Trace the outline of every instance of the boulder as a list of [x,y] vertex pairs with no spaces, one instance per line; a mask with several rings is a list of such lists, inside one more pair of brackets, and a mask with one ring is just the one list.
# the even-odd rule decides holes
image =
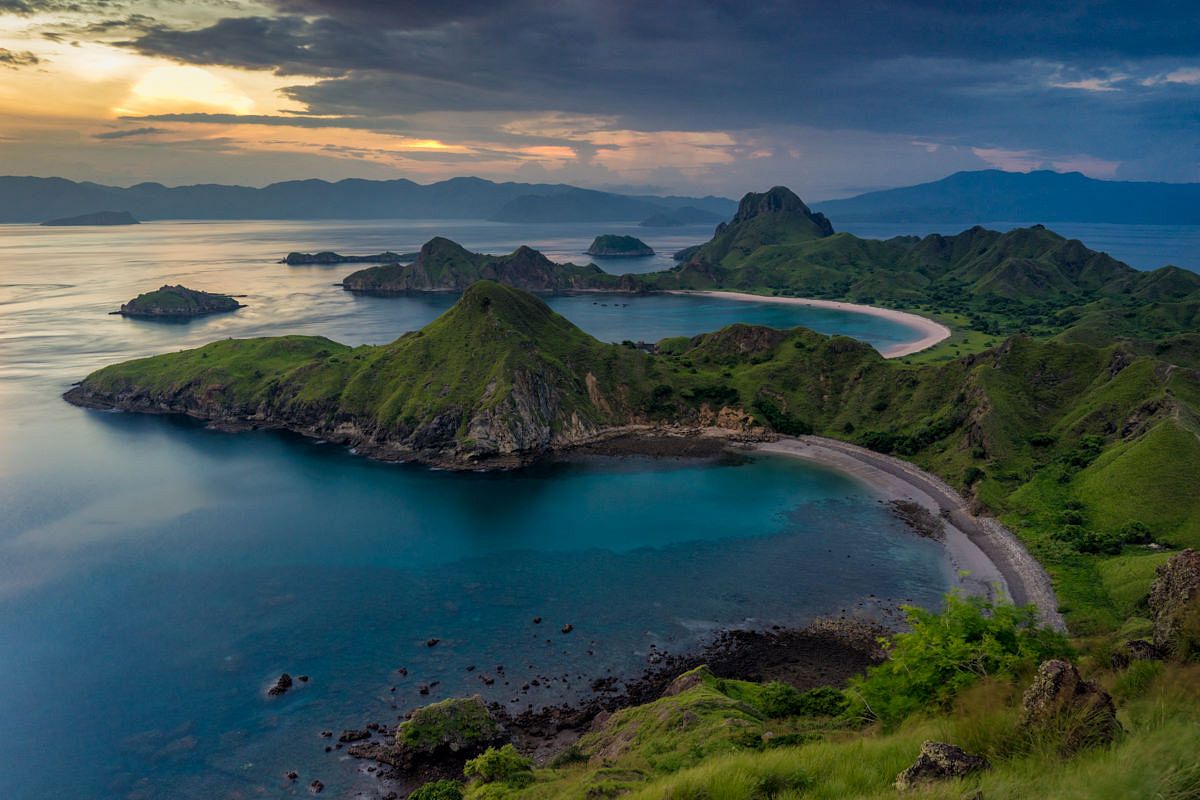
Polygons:
[[1083,680],[1074,665],[1067,661],[1055,659],[1043,662],[1034,680],[1023,696],[1021,714],[1021,724],[1027,731],[1061,736],[1063,753],[1071,753],[1088,746],[1107,743],[1116,738],[1122,730],[1110,695],[1095,683]]
[[896,776],[895,787],[901,791],[907,791],[924,783],[942,780],[961,778],[972,773],[990,768],[990,764],[984,757],[967,753],[955,745],[927,740],[922,745],[921,750],[915,762]]
[[1180,552],[1158,568],[1149,596],[1149,606],[1153,616],[1154,645],[1162,651],[1185,659],[1196,649],[1200,635],[1200,552],[1188,548]]
[[402,768],[420,768],[453,777],[460,773],[464,762],[481,753],[490,746],[498,746],[508,741],[508,737],[502,725],[493,716],[481,697],[477,695],[467,698],[452,698],[414,710],[409,719],[397,726],[394,744],[375,758]]

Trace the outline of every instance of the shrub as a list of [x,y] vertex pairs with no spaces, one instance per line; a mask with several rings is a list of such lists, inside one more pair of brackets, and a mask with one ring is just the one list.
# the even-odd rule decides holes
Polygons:
[[481,755],[466,762],[463,775],[477,780],[481,783],[503,783],[514,788],[527,786],[534,781],[532,760],[523,756],[509,743],[498,749],[490,747]]
[[896,635],[885,645],[890,657],[883,663],[870,668],[865,676],[853,679],[847,692],[850,703],[847,714],[865,719],[878,719],[891,725],[921,709],[949,706],[959,691],[985,676],[1010,677],[1031,669],[1045,659],[1070,653],[1065,636],[1037,624],[1036,610],[1033,606],[1016,607],[1009,603],[995,603],[953,592],[947,596],[945,611],[937,614],[912,606],[903,607],[910,630]]
[[447,780],[439,780],[426,783],[409,795],[409,800],[463,800],[463,793],[461,785],[457,781]]
[[754,704],[767,718],[774,718],[792,716],[837,716],[846,709],[848,702],[841,691],[828,687],[820,687],[802,692],[787,684],[779,682],[772,682],[763,686]]

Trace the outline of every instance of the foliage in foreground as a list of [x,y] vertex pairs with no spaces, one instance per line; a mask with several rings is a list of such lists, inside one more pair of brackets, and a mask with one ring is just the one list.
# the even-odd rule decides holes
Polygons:
[[1037,624],[1037,612],[1033,606],[1017,607],[1009,603],[994,603],[952,592],[947,596],[945,611],[936,614],[914,606],[903,607],[910,630],[885,641],[888,660],[870,668],[865,676],[852,680],[847,693],[850,714],[894,725],[920,709],[948,706],[963,689],[984,677],[1014,678],[1035,668],[1044,659],[1069,655],[1070,649],[1064,636]]

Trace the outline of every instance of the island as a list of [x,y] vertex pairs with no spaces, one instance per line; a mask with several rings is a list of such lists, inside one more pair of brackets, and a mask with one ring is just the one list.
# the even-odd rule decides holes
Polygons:
[[122,226],[139,224],[139,220],[127,211],[99,211],[86,214],[49,220],[41,223],[42,226],[53,227],[82,226]]
[[412,292],[463,291],[479,280],[492,280],[530,292],[547,293],[598,291],[631,292],[640,290],[640,285],[633,276],[614,276],[593,265],[558,264],[536,250],[523,246],[508,255],[491,255],[471,252],[449,239],[436,237],[424,245],[411,264],[390,264],[364,269],[346,276],[341,283],[345,290],[358,293],[387,295],[404,294]]
[[402,254],[389,251],[371,255],[344,255],[330,251],[323,251],[315,253],[291,252],[279,262],[294,266],[305,265],[333,265],[345,263],[372,263],[381,264],[410,263],[417,258],[417,253],[406,253]]
[[655,255],[655,251],[641,240],[633,236],[605,234],[596,237],[585,252],[589,256],[610,258],[623,257],[646,257]]
[[118,315],[132,317],[165,318],[186,318],[237,310],[245,306],[231,296],[195,290],[179,285],[164,285],[157,290],[141,294],[121,306],[119,310],[111,313]]
[[680,227],[689,225],[714,224],[723,221],[722,217],[716,213],[692,206],[683,206],[678,208],[654,214],[638,223],[642,227]]

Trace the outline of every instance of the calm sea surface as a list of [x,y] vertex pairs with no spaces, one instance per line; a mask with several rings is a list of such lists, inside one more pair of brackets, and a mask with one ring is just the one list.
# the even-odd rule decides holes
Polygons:
[[[0,226],[0,741],[0,798],[228,798],[292,796],[318,776],[334,797],[370,791],[372,780],[324,749],[318,731],[392,720],[414,704],[476,690],[516,708],[572,697],[598,675],[639,671],[652,645],[674,652],[693,647],[721,626],[800,624],[822,613],[863,610],[887,599],[934,605],[951,580],[939,547],[907,533],[860,484],[834,472],[771,456],[739,464],[593,459],[501,474],[452,474],[358,459],[337,448],[274,433],[221,434],[181,420],[82,411],[58,399],[69,385],[103,364],[230,337],[312,332],[352,344],[385,342],[436,317],[454,298],[361,298],[331,286],[352,268],[291,268],[274,262],[291,249],[412,250],[439,233],[480,251],[507,252],[526,242],[559,260],[576,259],[597,232],[626,232],[621,226],[508,226],[483,223],[171,222],[108,230]],[[735,320],[855,335],[880,347],[913,338],[903,327],[859,315],[682,297],[602,298],[553,298],[553,307],[602,339],[648,339],[713,330]],[[248,295],[240,312],[177,324],[127,320],[106,314],[139,292],[167,283]],[[667,256],[602,265],[613,271],[648,271],[669,265],[670,251],[707,238],[707,227],[661,234],[631,228]],[[312,676],[309,684],[275,700],[263,691],[282,671]],[[499,665],[505,673],[488,689],[476,677]],[[553,679],[532,693],[518,688],[539,674]],[[299,790],[281,778],[288,769],[302,770]],[[428,698],[417,695],[418,684],[436,682]]]

